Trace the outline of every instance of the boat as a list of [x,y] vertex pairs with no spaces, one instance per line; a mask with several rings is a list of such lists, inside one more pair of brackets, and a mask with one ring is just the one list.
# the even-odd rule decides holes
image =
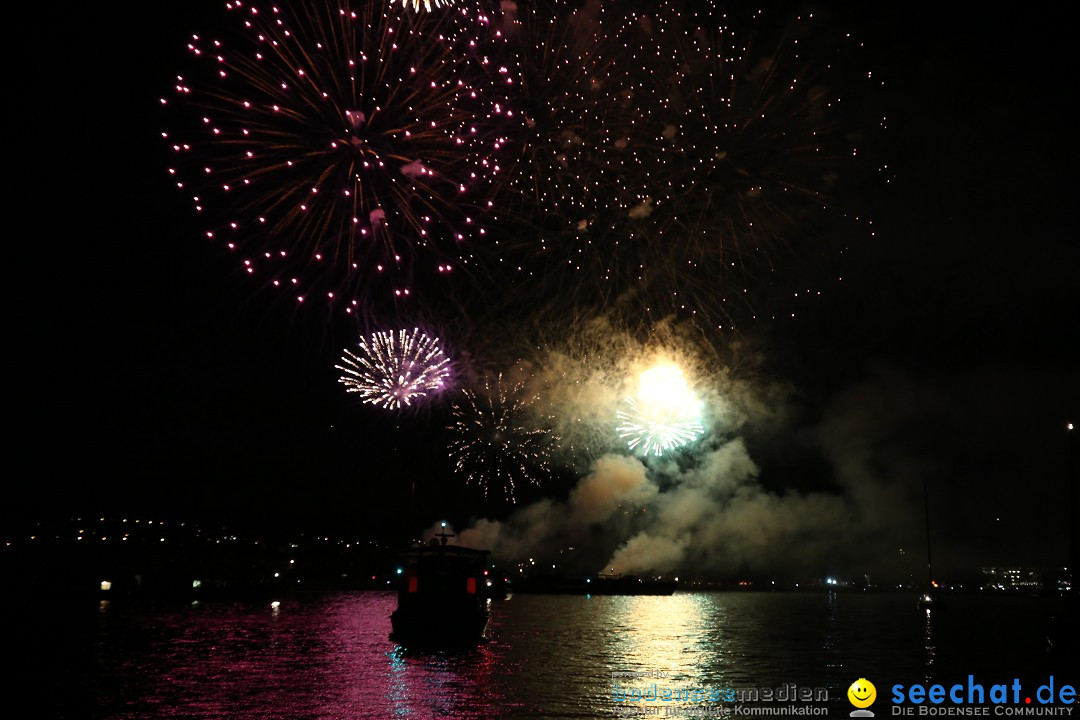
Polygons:
[[672,595],[677,587],[677,582],[670,580],[645,579],[631,575],[601,575],[586,577],[542,576],[514,581],[514,589],[515,593],[597,595],[652,595],[667,596]]
[[943,609],[944,607],[944,602],[940,595],[934,592],[928,591],[921,594],[916,605],[920,610]]
[[418,546],[401,553],[405,565],[399,572],[397,608],[391,613],[392,639],[404,645],[452,645],[478,643],[484,640],[490,615],[486,570],[489,551],[447,544],[452,534],[446,532],[444,523],[443,531],[424,546]]

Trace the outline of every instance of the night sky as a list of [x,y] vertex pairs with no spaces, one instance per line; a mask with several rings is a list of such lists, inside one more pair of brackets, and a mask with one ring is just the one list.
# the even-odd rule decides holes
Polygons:
[[[9,355],[10,421],[5,521],[82,512],[114,512],[226,520],[251,526],[363,528],[386,534],[411,521],[417,530],[443,515],[463,524],[475,517],[506,517],[508,508],[451,479],[445,449],[445,411],[437,408],[395,423],[343,393],[333,366],[350,337],[349,326],[310,306],[298,309],[256,289],[235,261],[200,237],[187,202],[169,185],[158,100],[185,63],[184,38],[224,20],[218,3],[37,4],[32,20],[9,30],[19,51],[10,60],[7,91],[14,190],[8,218]],[[945,567],[961,572],[978,563],[1067,564],[1068,421],[1080,420],[1080,327],[1077,322],[1080,252],[1075,238],[1076,168],[1074,27],[1065,4],[990,4],[968,11],[932,3],[871,3],[832,14],[832,23],[849,25],[866,43],[870,69],[886,83],[872,102],[888,117],[888,129],[867,150],[889,166],[893,180],[886,186],[870,183],[844,200],[874,223],[875,235],[854,241],[832,269],[844,277],[795,318],[742,323],[738,342],[753,359],[747,376],[788,387],[784,411],[771,425],[748,427],[744,439],[769,492],[828,490],[853,457],[882,476],[908,472],[931,480],[930,501]],[[417,512],[408,513],[410,479],[424,495]],[[576,477],[553,480],[548,493],[565,496]]]

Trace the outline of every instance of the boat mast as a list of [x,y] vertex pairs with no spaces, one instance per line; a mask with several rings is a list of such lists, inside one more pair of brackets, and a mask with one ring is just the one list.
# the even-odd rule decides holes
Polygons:
[[924,502],[925,524],[927,556],[928,586],[928,590],[933,588],[932,556],[931,547],[929,506],[928,493],[928,479],[924,476]]
[[440,545],[443,546],[447,545],[448,539],[455,536],[453,533],[446,533],[447,522],[442,520],[441,525],[441,532],[436,535],[440,540]]

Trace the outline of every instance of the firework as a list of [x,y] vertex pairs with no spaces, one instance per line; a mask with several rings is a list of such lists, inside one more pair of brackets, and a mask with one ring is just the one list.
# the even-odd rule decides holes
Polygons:
[[632,47],[643,63],[663,69],[641,88],[654,112],[647,131],[652,142],[644,143],[666,167],[668,188],[656,191],[655,219],[668,243],[680,236],[697,238],[692,244],[677,244],[677,264],[705,269],[726,266],[752,271],[773,265],[775,256],[801,231],[798,226],[823,208],[841,167],[840,155],[853,149],[838,137],[835,106],[840,97],[826,86],[824,68],[804,61],[799,42],[807,37],[810,18],[800,18],[776,39],[767,39],[758,13],[741,24],[707,6],[706,12],[682,16],[661,7],[655,16],[637,19],[638,42]]
[[[547,254],[546,238],[570,235],[585,238],[594,225],[609,225],[608,213],[644,200],[641,188],[650,173],[640,162],[632,141],[633,126],[642,111],[633,104],[633,80],[614,59],[617,48],[601,31],[598,8],[572,8],[572,3],[556,2],[550,6],[507,9],[504,4],[503,26],[514,56],[506,62],[517,76],[513,98],[520,122],[508,125],[517,153],[501,176],[500,195],[509,215],[535,229],[536,255]],[[573,252],[559,255],[572,264],[578,263]]]
[[240,255],[247,273],[273,286],[287,289],[299,300],[317,293],[352,312],[366,301],[397,303],[414,294],[414,278],[421,273],[436,285],[464,263],[485,232],[480,216],[492,205],[484,188],[497,170],[498,140],[486,131],[511,111],[485,85],[474,85],[493,34],[482,31],[486,19],[463,10],[437,14],[391,13],[386,5],[366,2],[353,11],[343,0],[305,0],[281,9],[231,1],[225,6],[243,22],[241,34],[229,42],[194,35],[187,46],[196,60],[192,76],[177,77],[175,88],[179,113],[179,131],[162,133],[176,153],[176,163],[169,171],[205,221],[206,235]]
[[388,410],[397,410],[411,406],[415,402],[444,387],[450,374],[449,361],[440,347],[438,339],[429,337],[414,327],[411,333],[405,330],[394,332],[378,332],[359,342],[359,354],[345,348],[342,364],[334,366],[344,373],[338,380],[346,386],[346,392],[358,393],[363,402]]
[[401,0],[402,7],[407,7],[411,5],[414,11],[419,11],[421,3],[426,11],[431,11],[433,7],[443,7],[451,5],[454,0]]
[[537,397],[526,395],[524,384],[505,381],[500,373],[496,379],[485,379],[481,391],[464,390],[464,400],[453,404],[453,421],[449,427],[451,433],[450,454],[456,471],[467,483],[480,485],[486,498],[492,488],[500,489],[510,502],[516,502],[515,494],[517,483],[523,481],[539,486],[542,478],[550,473],[550,458],[558,439],[550,429],[536,426],[533,422],[535,416],[531,408]]
[[508,125],[516,155],[498,185],[503,208],[530,229],[501,240],[500,262],[517,270],[518,295],[531,291],[575,308],[600,308],[619,315],[622,322],[649,324],[669,315],[698,316],[712,324],[727,321],[746,301],[748,289],[764,283],[787,252],[820,237],[828,200],[847,160],[857,155],[856,136],[841,130],[832,63],[847,47],[826,39],[812,55],[802,50],[819,39],[810,31],[811,17],[798,18],[787,32],[775,32],[756,14],[742,19],[722,14],[709,2],[694,4],[698,12],[685,12],[683,3],[660,1],[647,12],[628,13],[590,3],[579,9],[559,1],[513,13],[503,23],[517,58],[510,66],[519,78],[515,102],[524,122]]
[[618,411],[617,417],[619,424],[616,429],[619,436],[626,441],[630,449],[645,455],[659,456],[666,452],[685,445],[697,439],[703,431],[701,420],[702,404],[687,383],[682,371],[677,365],[659,364],[643,372],[639,379],[638,393],[625,399],[625,409]]
[[643,165],[634,130],[644,111],[634,101],[634,81],[628,67],[615,61],[619,48],[602,30],[603,10],[592,6],[575,8],[572,2],[557,0],[551,3],[522,5],[503,3],[500,27],[507,40],[499,61],[517,81],[511,86],[517,122],[505,124],[510,152],[496,184],[502,213],[515,221],[515,232],[498,234],[495,261],[508,269],[517,297],[531,292],[577,306],[604,304],[621,291],[613,281],[612,267],[596,257],[597,252],[611,260],[619,241],[610,235],[626,218],[627,209],[647,201],[649,176],[660,169]]

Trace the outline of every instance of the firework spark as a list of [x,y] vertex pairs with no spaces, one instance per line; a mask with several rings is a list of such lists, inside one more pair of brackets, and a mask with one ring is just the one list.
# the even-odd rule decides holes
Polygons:
[[[519,81],[514,101],[523,122],[508,124],[515,155],[498,182],[503,208],[528,228],[502,240],[497,260],[516,271],[517,295],[532,291],[576,308],[601,307],[618,313],[623,321],[650,323],[667,316],[699,316],[710,324],[730,323],[752,287],[764,283],[788,250],[819,238],[829,198],[850,159],[858,155],[858,135],[842,129],[834,61],[849,49],[850,39],[825,37],[809,15],[795,20],[787,33],[775,31],[757,14],[743,18],[724,14],[710,1],[692,4],[699,10],[687,12],[686,3],[661,0],[645,12],[558,1],[504,13],[502,26],[516,57],[507,63]],[[819,52],[804,52],[814,42]]]
[[480,485],[486,498],[491,488],[498,488],[513,504],[518,481],[526,481],[538,486],[550,472],[550,458],[558,439],[550,429],[535,426],[531,407],[537,398],[526,394],[524,384],[505,381],[500,373],[496,379],[485,379],[481,391],[464,390],[464,400],[453,404],[454,419],[449,428],[451,433],[450,450],[456,473],[464,478],[467,483]]
[[485,132],[513,112],[494,95],[495,85],[471,85],[470,77],[483,77],[488,44],[499,39],[483,30],[485,17],[462,10],[436,15],[392,12],[375,2],[353,11],[344,0],[303,0],[284,9],[231,0],[225,6],[242,20],[242,33],[228,42],[194,35],[187,46],[196,61],[191,77],[177,77],[175,86],[179,131],[162,133],[177,155],[169,172],[206,222],[206,235],[241,255],[246,272],[294,294],[300,301],[315,292],[351,312],[365,309],[364,301],[399,303],[411,294],[415,275],[422,274],[436,284],[464,263],[485,232],[481,216],[492,205],[484,188],[498,169],[498,140]]
[[504,8],[503,25],[513,57],[506,61],[518,77],[514,101],[522,121],[509,126],[518,153],[501,178],[500,192],[511,215],[536,229],[534,254],[546,254],[546,238],[567,235],[585,237],[593,225],[607,226],[611,209],[635,205],[645,199],[640,190],[651,169],[642,165],[631,139],[635,122],[640,120],[641,110],[633,104],[633,79],[615,59],[619,49],[601,33],[595,8],[577,8],[561,0],[548,7]]
[[441,349],[437,338],[432,338],[414,328],[411,333],[405,330],[394,332],[378,332],[359,342],[359,354],[345,348],[342,364],[334,366],[344,373],[339,379],[348,392],[359,393],[362,402],[390,410],[397,410],[411,406],[415,402],[444,387],[450,374],[449,360]]
[[625,408],[617,413],[619,424],[616,429],[618,435],[626,441],[630,449],[645,455],[659,456],[666,452],[683,446],[697,439],[703,432],[701,418],[702,404],[688,384],[680,367],[669,364],[659,364],[645,371],[640,375],[638,393],[625,399]]
[[424,9],[430,12],[434,8],[450,6],[454,0],[401,0],[402,6],[408,8],[411,4],[413,11],[419,11],[421,5],[423,5]]

